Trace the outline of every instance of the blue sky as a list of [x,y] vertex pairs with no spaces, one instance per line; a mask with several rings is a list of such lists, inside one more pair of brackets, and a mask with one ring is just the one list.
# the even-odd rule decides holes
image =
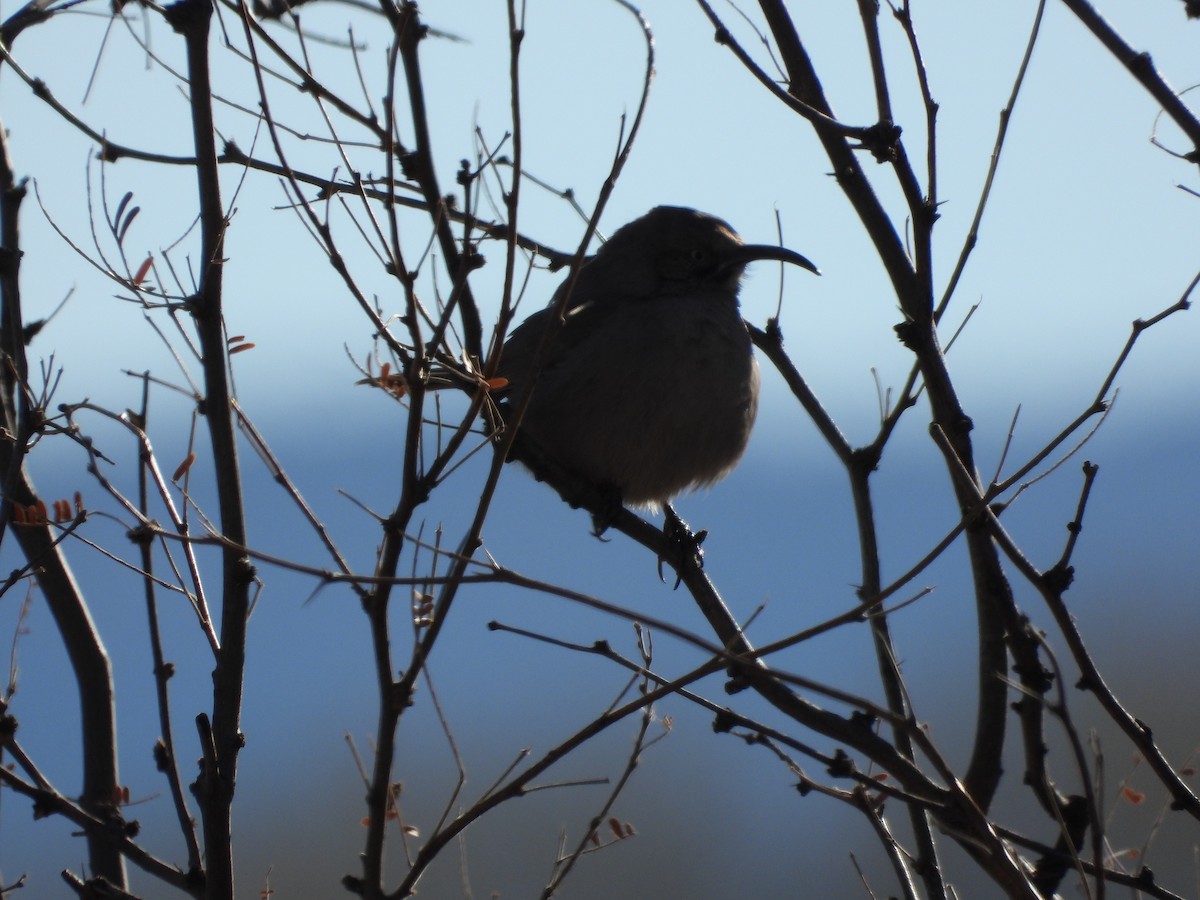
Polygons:
[[[1015,410],[1022,407],[1008,471],[1089,404],[1135,320],[1172,304],[1196,272],[1195,195],[1195,171],[1150,144],[1156,107],[1062,6],[1050,3],[978,242],[947,323],[980,306],[949,358],[988,473],[995,467]],[[657,72],[644,130],[600,226],[608,232],[660,202],[695,206],[725,217],[751,242],[774,241],[777,210],[787,243],[820,264],[823,278],[788,277],[781,325],[798,366],[853,442],[870,441],[878,418],[874,369],[884,386],[903,384],[910,360],[893,335],[897,304],[808,127],[765,94],[713,38],[700,9],[677,0],[650,0],[642,6],[656,33]],[[1058,558],[1086,455],[1101,465],[1070,598],[1104,668],[1180,760],[1197,738],[1190,720],[1168,704],[1195,692],[1196,564],[1190,526],[1197,500],[1197,322],[1190,312],[1147,332],[1121,377],[1118,406],[1088,449],[1012,507],[1010,526],[1039,565]],[[229,238],[227,327],[258,345],[234,359],[240,398],[354,562],[370,567],[378,533],[339,488],[378,510],[394,503],[403,412],[381,394],[358,386],[351,362],[371,353],[371,332],[305,233],[273,178],[224,170],[226,197],[238,191]],[[243,885],[257,886],[272,864],[272,885],[290,897],[356,869],[362,791],[341,735],[351,733],[365,754],[374,718],[365,625],[350,592],[326,589],[308,603],[312,582],[264,567],[265,591],[252,623],[239,820]],[[579,871],[572,896],[653,896],[651,877],[667,878],[683,896],[778,895],[799,883],[830,892],[853,882],[848,847],[880,873],[878,854],[862,824],[830,803],[797,799],[781,766],[707,730],[707,718],[681,703],[670,706],[677,730],[647,758],[620,812],[640,834]],[[725,483],[679,503],[684,517],[709,531],[709,570],[740,617],[767,603],[751,634],[759,641],[815,623],[853,603],[855,539],[844,475],[778,379],[766,372],[764,405],[747,460]],[[51,230],[46,217],[90,249],[86,185],[101,186],[93,149],[4,71],[0,99],[16,169],[35,178],[46,216],[31,196],[23,212],[25,301],[30,319],[75,295],[30,351],[65,368],[58,402],[89,398],[117,409],[138,403],[139,387],[122,368],[179,378],[172,359],[141,315]],[[493,617],[584,643],[603,637],[631,650],[628,626],[541,596],[482,588],[465,592],[432,671],[471,768],[468,795],[483,788],[523,745],[544,749],[596,714],[623,679],[609,667],[484,630]],[[522,96],[526,171],[591,205],[641,90],[645,48],[633,17],[611,2],[529,3]],[[974,211],[997,127],[1033,19],[1034,3],[915,3],[916,20],[940,113],[937,281],[946,281]],[[14,56],[83,117],[123,144],[187,154],[186,106],[175,80],[147,63],[122,24],[113,27],[91,96],[82,98],[107,25],[107,7],[87,5],[21,37]],[[587,520],[515,468],[505,473],[485,545],[505,565],[699,628],[686,598],[657,582],[653,562],[618,537],[606,545],[589,538]],[[428,39],[421,50],[444,189],[451,189],[459,159],[476,155],[475,128],[493,143],[510,127],[503,3],[423,3],[428,24],[463,40]],[[136,797],[158,796],[135,810],[154,849],[181,862],[179,843],[155,832],[171,813],[149,759],[156,726],[138,585],[82,546],[71,557],[84,579],[117,669],[123,774]],[[921,714],[955,762],[967,748],[973,618],[960,558],[953,553],[921,582],[938,590],[896,618],[897,641]],[[919,406],[906,419],[876,479],[886,575],[903,571],[954,524],[952,502]],[[525,896],[546,877],[559,826],[578,836],[598,795],[560,789],[529,799],[471,835],[475,889]],[[37,603],[20,646],[22,686],[14,705],[23,738],[66,792],[76,789],[70,733],[74,699],[48,615]],[[867,125],[875,114],[854,4],[798,4],[794,14],[838,115]],[[190,175],[123,161],[104,171],[110,204],[130,189],[143,210],[128,240],[134,264],[172,244],[195,217]],[[1176,4],[1108,3],[1099,8],[1182,89],[1198,79],[1195,30]],[[27,808],[9,796],[0,819],[0,863],[6,880],[27,869],[48,879],[83,853],[57,824],[30,821]],[[424,702],[403,729],[398,775],[410,789],[410,815],[429,828],[453,774]],[[207,702],[209,660],[184,611],[169,611],[181,761],[196,756],[191,719]],[[312,561],[321,552],[249,452],[245,452],[256,546]],[[818,641],[779,662],[852,691],[877,694],[865,630]],[[374,103],[382,96],[379,21],[319,3],[303,11],[304,28],[340,39],[352,18]],[[883,17],[895,112],[913,159],[924,156],[923,126],[902,34]],[[36,478],[45,496],[100,497],[77,450],[61,439],[38,449]],[[576,246],[583,226],[562,200],[525,183],[522,230],[563,250]],[[481,469],[472,464],[429,504],[426,522],[457,544]],[[168,473],[185,453],[191,408],[156,394],[151,434]],[[400,294],[337,211],[333,216],[359,282],[391,312]],[[763,265],[746,281],[742,309],[758,325],[775,311],[777,272]],[[310,44],[319,77],[358,98],[345,50]],[[627,728],[560,778],[610,774],[630,740]],[[310,102],[273,85],[276,114],[317,135],[325,127]],[[87,420],[125,485],[132,484],[134,449],[120,433]],[[223,53],[217,75],[222,94],[255,105],[248,67]],[[326,143],[290,142],[294,161],[326,175],[342,164]],[[475,285],[487,312],[496,310],[503,249],[493,245]],[[246,151],[256,144],[253,118],[224,108],[219,127]],[[904,210],[885,168],[866,166],[900,228]],[[157,21],[150,28],[153,50],[178,64],[179,41]],[[534,272],[524,308],[542,306],[560,276]],[[93,519],[88,537],[120,549],[125,524]],[[693,657],[661,638],[662,666],[675,671]],[[16,601],[0,600],[0,645],[15,627]],[[1148,825],[1125,809],[1113,820],[1136,841]],[[429,891],[451,890],[458,874],[448,862]],[[417,254],[425,232],[413,217],[405,248]],[[378,157],[353,149],[356,165],[380,173]],[[186,240],[171,255],[182,271],[195,247]],[[959,860],[964,895],[984,896]],[[1114,740],[1112,770],[1122,772],[1129,752]],[[1027,591],[1019,598],[1037,622],[1047,617]],[[1077,717],[1100,728],[1101,719],[1080,699]],[[1165,125],[1159,137],[1181,150],[1180,137]],[[328,853],[289,853],[316,840]],[[736,35],[753,37],[724,6]]]

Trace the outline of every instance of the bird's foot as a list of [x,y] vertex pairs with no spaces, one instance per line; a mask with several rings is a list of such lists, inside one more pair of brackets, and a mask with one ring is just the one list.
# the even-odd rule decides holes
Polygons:
[[591,513],[593,529],[592,535],[603,542],[609,540],[603,536],[623,509],[623,499],[620,489],[613,485],[602,485],[599,489],[602,499],[602,506]]
[[702,545],[708,534],[707,529],[692,533],[687,525],[678,515],[669,503],[663,503],[664,517],[663,534],[667,541],[666,553],[658,557],[658,573],[660,580],[665,582],[663,575],[663,566],[664,562],[671,566],[676,572],[677,577],[673,589],[677,589],[682,580],[682,572],[687,568],[702,569],[704,564]]

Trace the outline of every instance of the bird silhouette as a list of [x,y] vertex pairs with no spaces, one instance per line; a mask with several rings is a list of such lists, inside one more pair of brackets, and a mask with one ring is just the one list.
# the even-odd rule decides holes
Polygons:
[[[565,281],[547,307],[532,314],[511,333],[503,348],[498,374],[508,381],[503,393],[511,406],[523,394],[540,356],[540,370],[519,428],[546,458],[592,482],[618,491],[622,502],[654,509],[682,492],[715,483],[734,467],[745,451],[758,408],[759,376],[747,328],[740,315],[738,296],[744,270],[751,261],[770,260],[794,264],[818,274],[817,268],[801,254],[778,246],[746,244],[724,220],[689,208],[660,206],[617,230],[579,272],[564,308],[561,295],[571,286]],[[552,321],[562,310],[561,325]]]

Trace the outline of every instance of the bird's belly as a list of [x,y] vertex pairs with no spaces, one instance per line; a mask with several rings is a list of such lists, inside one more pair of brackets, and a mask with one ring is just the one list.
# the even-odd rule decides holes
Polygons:
[[[713,483],[728,472],[744,452],[757,409],[758,374],[747,333],[735,308],[710,310],[680,318],[667,302],[651,316],[642,311],[635,329],[622,328],[620,321],[601,339],[587,342],[594,352],[575,356],[571,365],[546,374],[537,386],[523,427],[553,458],[591,480],[619,488],[626,503],[654,506],[687,489]],[[618,333],[624,339],[617,345],[610,338]]]

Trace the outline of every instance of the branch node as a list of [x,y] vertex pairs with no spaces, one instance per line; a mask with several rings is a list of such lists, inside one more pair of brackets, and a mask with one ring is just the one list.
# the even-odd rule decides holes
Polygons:
[[[1074,575],[1074,566],[1058,564],[1043,573],[1041,579],[1044,586],[1058,596],[1062,594],[1073,584]],[[1074,521],[1067,525],[1069,531],[1077,534],[1080,530],[1080,525]]]
[[884,120],[866,128],[861,137],[859,148],[868,150],[879,164],[895,161],[898,157],[898,144],[903,129],[893,122]]
[[712,727],[714,733],[729,733],[737,722],[736,717],[728,710],[723,709],[718,711],[713,720]]
[[838,749],[835,753],[833,759],[827,769],[828,774],[834,778],[845,778],[852,777],[857,770],[854,762],[844,750]]

